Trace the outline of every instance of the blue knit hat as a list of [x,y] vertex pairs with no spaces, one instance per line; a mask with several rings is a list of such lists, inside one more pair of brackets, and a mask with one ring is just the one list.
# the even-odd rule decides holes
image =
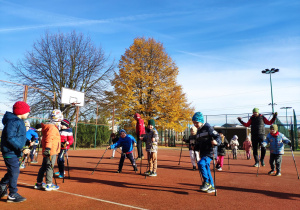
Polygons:
[[123,129],[122,128],[119,132],[120,135],[123,131],[126,135],[127,134],[125,130]]
[[201,112],[197,112],[193,115],[192,120],[192,121],[201,122],[199,123],[204,123],[204,121],[203,114]]

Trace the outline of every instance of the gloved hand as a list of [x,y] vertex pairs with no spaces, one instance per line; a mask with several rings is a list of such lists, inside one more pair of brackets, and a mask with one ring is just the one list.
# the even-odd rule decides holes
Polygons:
[[47,157],[51,156],[50,155],[50,148],[46,148],[44,152],[42,153]]
[[288,144],[291,148],[292,145],[290,141]]
[[274,114],[273,112],[273,117],[277,117],[278,113],[276,111]]

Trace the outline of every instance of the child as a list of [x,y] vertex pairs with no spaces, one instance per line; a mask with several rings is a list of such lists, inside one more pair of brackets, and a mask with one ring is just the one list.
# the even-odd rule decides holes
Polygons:
[[267,144],[270,144],[270,161],[271,171],[267,173],[272,176],[275,172],[275,168],[274,161],[276,164],[276,172],[275,176],[281,176],[281,170],[282,156],[284,153],[284,144],[289,144],[287,145],[291,146],[291,141],[282,134],[283,133],[278,132],[278,126],[275,124],[274,124],[270,126],[270,132],[265,139],[262,144],[265,146],[267,146]]
[[147,156],[149,167],[149,171],[145,172],[146,175],[153,177],[157,176],[157,155],[158,147],[157,145],[159,137],[158,134],[157,130],[155,128],[155,122],[152,118],[148,121],[148,125],[146,129],[146,133],[143,138],[142,136],[144,142],[146,142],[146,146]]
[[[112,144],[115,144],[118,140],[119,138],[116,137],[115,133],[112,133],[111,136],[111,140]],[[118,148],[114,148],[112,152],[112,157],[111,155],[110,159],[113,159],[115,154],[115,152],[117,149]]]
[[57,163],[58,164],[59,172],[55,173],[55,175],[59,175],[58,178],[64,178],[65,170],[64,171],[65,166],[64,165],[65,159],[65,155],[74,141],[73,136],[72,128],[70,128],[70,123],[68,119],[63,119],[61,122],[61,128],[60,132],[61,140],[61,148],[60,152],[58,156]]
[[[56,109],[52,111],[50,118],[50,122],[48,123],[42,123],[42,144],[43,160],[41,168],[39,170],[37,178],[37,182],[34,187],[36,189],[41,189],[45,188],[46,191],[57,190],[59,189],[59,186],[57,186],[52,183],[53,175],[53,167],[55,163],[56,157],[56,155],[60,152],[61,146],[61,140],[59,131],[60,123],[63,119],[63,116],[60,110]],[[44,186],[42,182],[44,177],[44,176],[45,171],[46,173],[46,185]]]
[[[33,160],[33,159],[36,149],[37,146],[39,141],[38,140],[38,135],[35,131],[35,129],[30,127],[30,122],[27,120],[25,120],[24,123],[25,123],[26,131],[26,136],[27,142],[26,140],[25,146],[26,146],[31,150],[30,155],[31,163]],[[23,158],[23,160],[20,166],[20,169],[24,169],[25,168],[25,164],[28,157],[28,155],[24,155]]]
[[226,147],[229,147],[229,143],[225,136],[223,135],[222,131],[217,132],[219,133],[221,139],[221,143],[218,147],[218,152],[217,163],[216,167],[218,171],[222,171],[223,164],[224,158],[225,154],[226,156]]
[[134,169],[134,171],[138,171],[133,155],[133,147],[136,143],[136,142],[135,138],[131,135],[126,133],[127,132],[123,129],[122,129],[118,132],[120,133],[120,137],[118,141],[112,145],[107,147],[107,149],[113,149],[122,146],[122,152],[119,164],[119,168],[117,172],[117,173],[121,173],[122,171],[122,169],[125,158],[126,157],[129,159]]
[[193,127],[190,128],[190,130],[191,134],[187,140],[183,139],[184,142],[189,143],[189,149],[191,162],[193,166],[193,170],[196,170],[196,162],[198,162],[200,160],[199,153],[198,149],[195,149],[196,137],[197,132],[197,128],[193,126]]
[[232,149],[233,157],[233,159],[237,159],[237,151],[239,144],[238,140],[238,136],[236,135],[235,134],[231,140],[230,144]]
[[22,149],[24,154],[29,154],[31,150],[22,148],[25,146],[26,140],[26,129],[23,120],[27,118],[30,112],[30,108],[28,104],[22,101],[17,101],[13,106],[13,113],[9,112],[6,112],[2,120],[4,127],[2,132],[1,141],[1,150],[7,170],[7,172],[0,182],[0,198],[1,198],[7,195],[7,184],[9,189],[9,193],[7,198],[7,202],[22,202],[27,199],[17,193],[17,182],[20,171],[19,166],[19,158],[21,157]]
[[210,163],[214,157],[218,156],[216,155],[217,148],[213,148],[216,146],[220,145],[221,141],[219,134],[214,130],[212,126],[211,126],[207,123],[204,124],[204,120],[203,115],[201,112],[196,112],[192,118],[193,123],[196,128],[197,128],[196,147],[199,147],[200,153],[200,161],[198,162],[198,166],[199,170],[201,173],[204,181],[201,187],[200,188],[201,191],[206,191],[207,193],[211,193],[216,192],[214,185],[213,179],[210,170]]
[[251,158],[251,151],[252,143],[250,139],[251,138],[247,136],[245,141],[243,143],[243,148],[246,152],[247,160],[250,160]]

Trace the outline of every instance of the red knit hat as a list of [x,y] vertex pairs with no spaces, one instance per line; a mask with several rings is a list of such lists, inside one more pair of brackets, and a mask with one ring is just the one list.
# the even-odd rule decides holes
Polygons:
[[30,106],[25,102],[21,101],[17,101],[13,106],[13,113],[16,115],[22,115],[27,113],[30,112]]
[[61,124],[67,126],[65,127],[69,127],[70,123],[69,120],[65,119],[64,118],[61,122]]

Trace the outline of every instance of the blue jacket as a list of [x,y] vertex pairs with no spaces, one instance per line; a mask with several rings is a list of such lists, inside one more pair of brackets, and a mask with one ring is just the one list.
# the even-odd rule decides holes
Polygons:
[[265,145],[270,144],[270,153],[275,154],[284,154],[284,144],[287,144],[291,142],[288,138],[284,136],[285,135],[279,132],[278,132],[274,135],[273,135],[270,133],[268,134],[266,138],[263,142],[263,146],[267,146]]
[[1,151],[4,158],[21,157],[22,149],[25,145],[26,141],[26,130],[25,125],[23,120],[17,117],[17,116],[10,112],[6,112],[2,120],[2,122],[4,126],[4,128],[2,132],[1,143]]
[[133,144],[137,142],[136,141],[135,139],[132,135],[128,134],[127,133],[125,138],[121,138],[121,136],[118,141],[114,144],[109,147],[112,149],[113,149],[121,146],[122,148],[122,152],[127,154],[132,152],[133,150]]
[[26,133],[27,144],[31,142],[32,141],[33,141],[37,144],[36,145],[39,143],[38,139],[38,135],[35,130],[34,128],[29,128],[29,129]]
[[213,158],[213,154],[216,159],[217,157],[217,146],[216,147],[212,147],[211,141],[214,140],[218,141],[217,142],[217,145],[220,145],[221,143],[221,138],[217,131],[214,130],[212,126],[209,125],[211,124],[205,123],[201,129],[198,129],[196,137],[196,142],[195,149],[199,150],[200,152],[200,157],[209,156],[207,157]]

